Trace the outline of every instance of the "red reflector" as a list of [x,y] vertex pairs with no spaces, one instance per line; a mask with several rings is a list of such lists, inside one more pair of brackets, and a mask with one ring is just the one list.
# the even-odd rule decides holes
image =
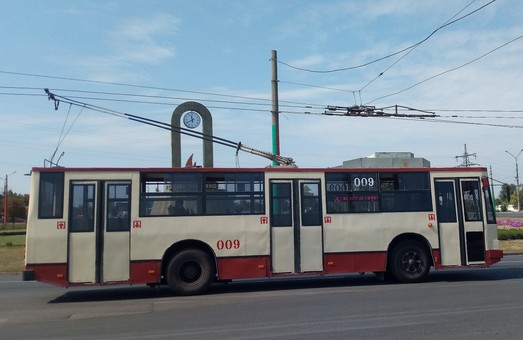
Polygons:
[[150,275],[154,275],[156,272],[153,268],[152,270],[148,270],[148,274]]
[[64,278],[64,274],[58,274],[55,276],[59,279],[63,279]]
[[328,262],[327,263],[328,266],[333,266],[334,264],[334,262],[332,261],[330,261]]

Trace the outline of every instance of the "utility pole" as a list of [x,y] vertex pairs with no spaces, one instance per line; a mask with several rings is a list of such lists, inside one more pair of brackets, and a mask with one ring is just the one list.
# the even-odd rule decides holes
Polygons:
[[463,163],[459,166],[468,167],[473,166],[479,164],[473,163],[468,159],[471,157],[477,158],[476,157],[476,153],[469,154],[467,150],[467,146],[468,145],[464,144],[464,151],[463,155],[457,156],[455,156],[455,157],[457,161],[460,157],[461,158],[463,159]]
[[492,205],[493,203],[494,208],[496,207],[495,202],[495,197],[494,186],[493,181],[494,183],[492,167],[490,164],[489,168],[490,172],[489,173],[490,177],[489,179],[491,195]]
[[9,175],[6,174],[4,182],[4,220],[3,218],[4,225],[7,225],[8,221],[8,176],[12,175],[17,172],[15,171]]
[[[271,82],[272,88],[272,147],[272,153],[276,155],[280,155],[279,129],[279,114],[278,91],[278,85],[277,62],[277,50],[272,50],[271,62],[272,66],[272,78]],[[274,160],[272,166],[279,165]]]
[[4,182],[4,217],[3,219],[4,225],[7,225],[7,217],[8,197],[7,199],[8,193],[8,178],[7,173]]
[[517,211],[520,211],[520,205],[519,188],[519,184],[518,165],[518,158],[523,151],[523,149],[521,149],[517,155],[518,156],[514,156],[513,154],[506,150],[504,151],[507,153],[515,159],[516,167],[516,178],[515,176],[516,182],[516,187],[517,205]]

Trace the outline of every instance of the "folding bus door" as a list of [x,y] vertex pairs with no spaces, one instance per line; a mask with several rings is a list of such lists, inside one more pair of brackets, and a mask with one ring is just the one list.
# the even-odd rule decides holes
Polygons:
[[481,203],[482,194],[479,179],[459,179],[435,179],[435,186],[439,233],[441,258],[442,265],[457,266],[485,262],[485,245],[483,209]]
[[323,270],[323,234],[321,200],[321,180],[270,180],[270,187],[271,253],[272,269],[273,273],[292,273],[315,272]]
[[129,280],[130,272],[130,202],[131,182],[124,182],[74,181],[70,184],[68,260],[68,275],[70,283],[99,283]]

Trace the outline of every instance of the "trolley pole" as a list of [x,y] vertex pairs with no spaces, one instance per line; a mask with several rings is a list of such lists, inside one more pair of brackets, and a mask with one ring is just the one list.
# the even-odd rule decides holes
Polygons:
[[[277,50],[272,50],[271,62],[272,66],[272,78],[271,82],[272,86],[272,153],[276,155],[280,155],[279,129],[279,115],[278,92],[278,86],[277,63]],[[274,166],[279,165],[274,160],[272,164]]]

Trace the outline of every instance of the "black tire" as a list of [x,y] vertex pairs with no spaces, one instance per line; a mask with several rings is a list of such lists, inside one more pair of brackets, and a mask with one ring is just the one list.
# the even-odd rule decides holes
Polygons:
[[391,254],[391,258],[389,263],[389,267],[394,278],[398,281],[404,283],[411,283],[420,282],[424,280],[428,274],[431,264],[430,266],[429,256],[426,248],[419,242],[411,240],[407,240],[401,242],[394,247]]
[[210,256],[206,253],[198,249],[187,249],[181,251],[173,256],[167,267],[167,281],[172,291],[178,295],[195,295],[204,293],[213,281],[215,276],[215,266]]

